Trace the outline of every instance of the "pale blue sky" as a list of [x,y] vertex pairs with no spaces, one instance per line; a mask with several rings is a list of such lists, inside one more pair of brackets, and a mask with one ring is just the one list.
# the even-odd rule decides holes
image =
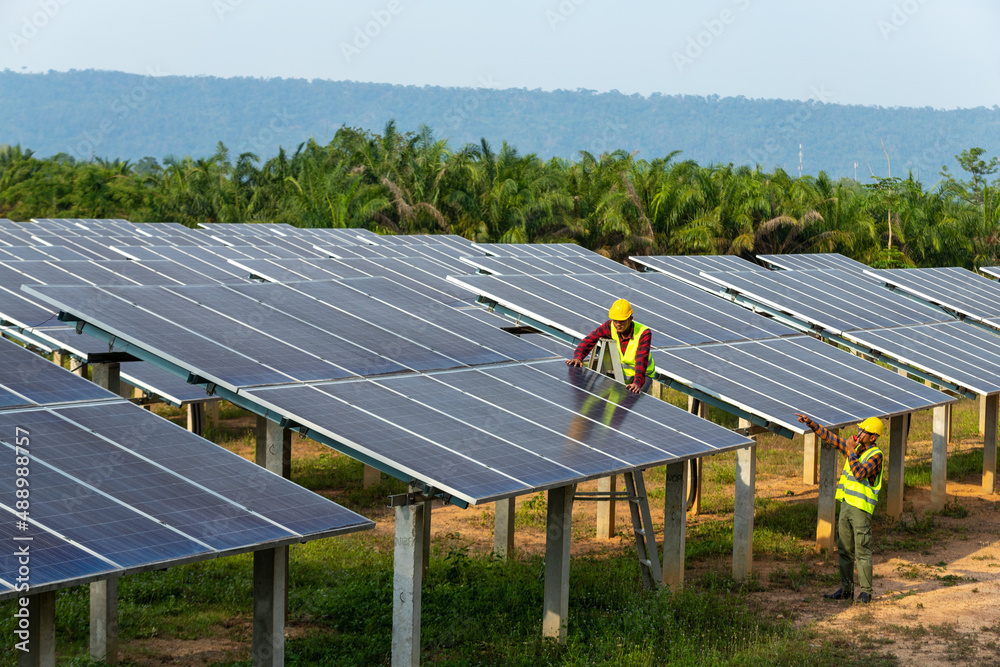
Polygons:
[[821,100],[834,103],[890,106],[975,107],[1000,105],[1000,3],[995,0],[797,0],[704,0],[700,2],[604,0],[357,0],[350,2],[324,0],[1,0],[0,68],[22,71],[99,69],[161,74],[303,78],[467,87],[618,90],[623,93],[687,94]]

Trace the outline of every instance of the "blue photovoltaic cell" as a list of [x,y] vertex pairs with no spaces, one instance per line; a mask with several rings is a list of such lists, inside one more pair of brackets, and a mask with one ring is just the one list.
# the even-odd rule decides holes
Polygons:
[[837,269],[853,273],[860,274],[869,269],[867,265],[856,261],[838,253],[807,253],[803,254],[788,254],[758,255],[757,259],[774,268],[782,270],[814,270]]
[[766,269],[744,259],[731,255],[695,255],[691,256],[633,256],[628,259],[657,272],[663,273],[683,282],[709,292],[716,293],[720,291],[719,286],[711,281],[704,278],[701,272],[738,271],[742,272],[749,271],[766,272]]
[[946,308],[960,315],[978,320],[990,317],[1000,316],[1000,284],[963,268],[950,267],[944,268],[870,270],[869,274],[884,283],[913,296],[922,301]]
[[[16,586],[20,565],[16,550],[25,544],[30,546],[30,571],[27,583],[34,588],[81,579],[115,571],[114,566],[53,534],[34,525],[26,531],[17,530],[13,514],[2,513],[4,519],[0,524],[0,537],[7,547],[0,552],[0,578]],[[30,536],[31,541],[19,542],[13,540]],[[13,511],[7,503],[0,503],[0,507]]]
[[801,321],[823,327],[837,333],[850,330],[871,329],[949,321],[951,317],[940,310],[890,292],[871,281],[843,271],[828,270],[824,271],[779,271],[763,273],[736,273],[710,274],[712,279],[758,303],[775,308]]
[[929,325],[853,332],[844,336],[851,341],[923,370],[928,373],[980,394],[1000,393],[1000,336],[983,328],[961,322],[949,322]]
[[[302,381],[343,378],[351,375],[392,373],[407,370],[403,365],[372,352],[360,340],[334,335],[342,331],[350,334],[349,328],[331,312],[323,327],[304,325],[281,310],[268,307],[246,298],[237,298],[231,290],[220,286],[185,286],[168,288],[171,293],[164,299],[160,294],[143,302],[158,312],[168,312],[178,324],[212,337],[228,347],[239,350]],[[263,290],[280,298],[281,286],[268,285]],[[173,295],[190,299],[202,307],[198,307]],[[223,320],[219,314],[229,317],[230,321]]]
[[[127,341],[141,342],[143,347],[168,360],[177,361],[183,360],[182,367],[197,369],[203,376],[226,384],[233,388],[250,385],[281,383],[295,380],[290,375],[275,368],[265,366],[259,361],[218,344],[210,338],[177,325],[168,319],[139,308],[129,301],[117,298],[103,288],[84,286],[44,286],[33,290],[52,302],[61,310],[87,316],[87,321]],[[228,335],[238,335],[239,329],[219,322],[209,334],[215,333],[221,338]],[[161,288],[147,287],[130,289],[157,290]]]
[[[38,469],[47,464],[82,482],[86,482],[111,499],[152,517],[157,521],[217,550],[227,550],[293,537],[288,531],[262,519],[238,510],[230,503],[197,487],[184,479],[129,453],[99,437],[46,411],[26,413],[0,413],[1,433],[13,433],[17,424],[31,431],[33,468]],[[150,520],[139,515],[125,532],[140,535],[156,527],[149,526]],[[78,509],[89,513],[89,508],[83,506]]]
[[297,290],[310,294],[331,304],[340,305],[339,299],[343,299],[344,306],[349,303],[366,313],[366,318],[387,330],[412,340],[417,340],[471,365],[513,360],[522,361],[550,357],[550,353],[526,341],[488,327],[458,310],[423,297],[394,282],[379,278],[344,280],[341,284],[371,298],[360,301],[329,283],[306,283],[294,286]]
[[453,282],[466,285],[471,290],[510,309],[582,339],[606,319],[609,306],[619,297],[631,301],[636,320],[652,329],[653,348],[788,335],[791,331],[786,327],[720,299],[712,299],[699,290],[667,277],[631,273],[606,275],[592,274],[565,276],[477,276],[453,278]]
[[747,439],[647,396],[630,394],[620,384],[601,380],[596,373],[568,367],[560,361],[548,363],[553,372],[575,378],[586,374],[595,382],[578,386],[548,373],[515,365],[376,380],[253,390],[246,395],[358,452],[380,459],[422,481],[476,503],[669,461],[681,456],[691,456],[746,445]]
[[[4,369],[0,377],[0,387],[7,391],[8,397],[3,400],[6,405],[44,404],[117,398],[116,395],[82,378],[11,342],[5,340],[0,342],[0,366]],[[11,392],[24,396],[28,400],[18,399]]]
[[259,277],[270,282],[297,282],[305,280],[330,280],[349,277],[364,277],[368,274],[331,259],[235,259],[230,261],[233,266],[239,267],[251,275]]
[[293,531],[305,535],[367,524],[367,520],[313,492],[252,464],[232,452],[212,445],[201,438],[149,412],[128,404],[117,403],[85,408],[64,408],[59,412],[85,427],[121,444],[128,450],[176,472],[189,480]]
[[[455,367],[466,362],[442,354],[434,350],[434,345],[424,345],[386,331],[373,323],[366,317],[357,317],[348,309],[336,309],[336,301],[329,305],[296,291],[294,287],[271,284],[259,285],[232,286],[232,291],[263,303],[270,304],[302,321],[304,326],[312,325],[327,331],[337,331],[354,341],[363,341],[366,348],[371,352],[413,369],[422,371]],[[375,367],[368,369],[359,369],[361,375],[372,375]],[[342,286],[340,292],[348,292],[349,297],[356,295]],[[370,313],[371,308],[366,308],[364,313]]]
[[874,414],[884,416],[909,412],[951,402],[955,399],[806,336],[794,336],[775,340],[675,348],[659,352],[657,360],[658,372],[796,432],[806,432],[796,420],[795,413],[806,413],[834,429],[859,421]]

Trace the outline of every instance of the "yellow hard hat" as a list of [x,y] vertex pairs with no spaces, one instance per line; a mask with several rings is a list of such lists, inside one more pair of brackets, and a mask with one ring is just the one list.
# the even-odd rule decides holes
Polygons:
[[609,318],[612,320],[617,320],[621,321],[626,320],[632,316],[632,309],[628,301],[624,299],[619,299],[614,302],[609,311]]
[[884,432],[882,420],[876,417],[869,417],[859,424],[859,429],[877,436],[881,436]]

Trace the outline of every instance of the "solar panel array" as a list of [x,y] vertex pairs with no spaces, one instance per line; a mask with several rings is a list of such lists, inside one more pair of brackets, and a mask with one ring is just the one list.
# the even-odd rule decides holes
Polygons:
[[662,275],[631,273],[614,274],[511,276],[485,276],[451,277],[451,281],[473,293],[582,340],[597,324],[606,320],[610,303],[619,298],[629,299],[637,320],[652,329],[654,348],[762,338],[787,335],[792,332],[783,325],[753,314],[733,304],[720,300],[707,300],[702,291]]
[[774,269],[799,271],[812,270],[824,270],[831,269],[845,271],[853,273],[863,273],[870,268],[862,263],[838,253],[806,253],[804,254],[784,254],[758,255],[757,260]]
[[[120,575],[372,528],[374,523],[202,439],[7,341],[0,343],[0,361],[5,369],[0,386],[0,446],[8,451],[12,464],[0,470],[0,484],[12,491],[27,472],[30,482],[30,510],[20,516],[13,492],[0,505],[8,516],[0,531],[11,547],[0,556],[0,599],[14,597],[19,574],[18,546],[29,545],[31,560],[31,590],[36,593],[111,575]],[[17,455],[25,460],[13,466]]]
[[623,265],[601,256],[595,254],[591,256],[581,256],[565,257],[561,256],[539,257],[526,256],[522,257],[491,257],[487,256],[463,257],[461,261],[484,273],[499,275],[526,274],[526,275],[541,274],[607,273],[621,273],[627,270]]
[[996,282],[963,268],[945,268],[870,270],[867,273],[885,284],[925,302],[945,308],[959,316],[977,321],[1000,316],[1000,286]]
[[755,302],[837,334],[851,330],[880,328],[948,321],[954,319],[942,311],[893,293],[856,274],[837,270],[817,271],[780,271],[733,273],[705,273],[707,278],[726,288],[728,292],[748,297]]
[[715,293],[719,291],[718,285],[704,278],[701,272],[738,271],[746,271],[767,272],[762,267],[738,257],[730,255],[707,255],[705,256],[635,256],[628,258],[634,262],[650,270],[666,274],[680,281],[706,291]]

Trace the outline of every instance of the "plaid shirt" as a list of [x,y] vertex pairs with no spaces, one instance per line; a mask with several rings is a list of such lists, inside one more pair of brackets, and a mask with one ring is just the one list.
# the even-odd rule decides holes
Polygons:
[[874,454],[865,464],[861,464],[860,457],[868,448],[862,448],[856,452],[848,446],[848,441],[828,429],[824,426],[816,423],[810,419],[805,422],[817,436],[847,456],[854,479],[867,479],[870,485],[874,485],[881,470],[882,462],[882,453]]
[[[647,328],[640,336],[637,347],[634,380],[641,385],[645,382],[651,344],[651,331]],[[613,339],[611,321],[607,320],[584,339],[578,346],[574,354],[574,358],[582,362],[595,346],[600,339]],[[631,340],[633,332],[628,332],[628,334],[619,336],[620,351],[623,356]]]

